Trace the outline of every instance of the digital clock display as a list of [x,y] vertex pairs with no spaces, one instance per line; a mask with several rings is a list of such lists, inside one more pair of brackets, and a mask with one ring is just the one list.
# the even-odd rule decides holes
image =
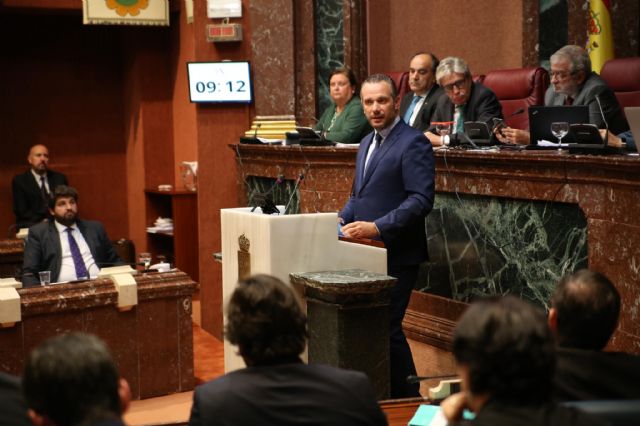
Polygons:
[[253,98],[249,62],[224,62],[192,62],[187,64],[190,98],[191,102],[215,102],[222,103],[226,102],[245,103],[251,103]]

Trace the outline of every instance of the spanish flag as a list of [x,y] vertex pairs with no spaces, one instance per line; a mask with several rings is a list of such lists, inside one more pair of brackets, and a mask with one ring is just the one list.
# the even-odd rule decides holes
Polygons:
[[613,33],[612,33],[610,0],[589,0],[589,10],[590,14],[588,26],[588,49],[592,65],[593,71],[599,73],[602,67],[607,60],[614,58]]

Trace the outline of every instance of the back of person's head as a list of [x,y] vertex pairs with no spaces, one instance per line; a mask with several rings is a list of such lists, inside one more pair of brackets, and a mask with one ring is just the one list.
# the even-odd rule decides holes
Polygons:
[[467,63],[462,58],[456,57],[446,57],[440,61],[438,66],[436,70],[436,81],[440,84],[441,80],[446,77],[452,74],[462,74],[466,77],[471,78],[471,73]]
[[472,304],[462,316],[455,329],[453,345],[453,354],[458,364],[468,369],[469,390],[476,395],[487,395],[489,399],[511,404],[534,404],[549,400],[555,366],[555,354],[552,334],[546,323],[544,313],[531,304],[512,296],[480,300]]
[[53,424],[59,426],[67,426],[84,425],[102,419],[119,418],[127,404],[121,405],[120,381],[119,375],[113,360],[105,344],[95,336],[81,333],[70,333],[48,339],[30,353],[24,372],[23,387],[27,404],[32,412],[32,420],[37,424]]
[[78,193],[76,189],[72,187],[64,185],[59,185],[52,191],[50,199],[49,197],[48,204],[49,208],[53,210],[55,207],[56,203],[59,198],[72,198],[76,203],[78,200]]
[[226,337],[230,343],[238,346],[240,354],[247,365],[262,365],[286,359],[295,359],[304,351],[307,335],[306,316],[302,310],[298,298],[292,289],[277,278],[267,275],[255,275],[239,282],[230,299],[227,309],[227,322],[225,330]]
[[555,330],[559,346],[582,349],[600,350],[605,347],[617,326],[620,309],[620,295],[609,279],[604,274],[583,269],[562,278],[558,284],[551,300],[550,322]]

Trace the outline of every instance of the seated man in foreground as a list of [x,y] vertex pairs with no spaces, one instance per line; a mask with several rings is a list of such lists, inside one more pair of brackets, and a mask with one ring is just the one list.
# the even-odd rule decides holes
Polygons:
[[[464,121],[487,123],[489,131],[493,126],[493,118],[502,118],[502,110],[501,105],[493,91],[482,84],[473,81],[471,72],[467,64],[463,59],[456,57],[447,57],[441,61],[436,71],[436,79],[439,85],[443,88],[446,96],[439,97],[429,130],[425,134],[433,146],[447,145],[451,142],[465,142],[465,138],[460,136],[464,131]],[[453,122],[449,135],[437,135],[435,123],[438,122]]]
[[[462,392],[450,396],[442,402],[441,407],[450,425],[514,425],[542,426],[601,425],[600,421],[574,409],[552,402],[552,380],[555,364],[555,356],[553,337],[542,312],[532,305],[513,296],[507,296],[483,300],[473,303],[462,316],[454,330],[453,351],[461,381]],[[461,420],[465,408],[475,413],[475,420]]]
[[87,221],[78,219],[78,194],[74,188],[60,185],[55,190],[49,202],[49,209],[54,221],[40,223],[30,228],[24,252],[22,283],[24,287],[39,285],[39,271],[51,271],[51,282],[60,282],[71,281],[96,277],[101,267],[106,267],[122,264],[113,247],[101,223],[94,221]]
[[585,270],[581,270],[563,278],[558,285],[552,297],[548,320],[551,328],[556,333],[558,365],[554,381],[556,398],[563,401],[588,400],[640,399],[640,357],[636,355],[602,351],[617,327],[620,309],[620,296],[613,284],[602,274]]
[[231,297],[227,309],[226,338],[235,345],[246,364],[246,368],[232,372],[196,388],[189,425],[204,425],[386,425],[386,419],[375,398],[373,388],[368,379],[363,373],[319,365],[306,365],[299,358],[306,345],[307,321],[293,290],[275,277],[264,275],[256,275],[240,282]]
[[[545,95],[545,106],[564,105],[589,105],[589,119],[591,123],[602,129],[606,127],[600,110],[599,101],[610,132],[617,135],[629,130],[627,121],[614,93],[603,79],[591,69],[591,63],[588,52],[580,46],[568,45],[561,48],[550,57],[550,71],[551,83]],[[530,144],[530,134],[528,130],[522,130],[505,127],[497,135],[500,141],[505,143]]]
[[123,426],[122,415],[128,408],[131,397],[130,387],[124,378],[120,378],[114,361],[105,344],[95,336],[81,333],[70,333],[48,339],[31,352],[25,368],[23,386],[29,410],[28,414],[35,426]]

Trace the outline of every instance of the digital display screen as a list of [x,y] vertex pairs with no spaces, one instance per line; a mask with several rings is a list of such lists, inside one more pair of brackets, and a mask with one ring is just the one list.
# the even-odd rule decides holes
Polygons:
[[245,61],[241,62],[221,61],[223,62],[195,62],[187,63],[189,86],[190,101],[196,103],[251,103],[253,99],[252,87],[249,62]]

